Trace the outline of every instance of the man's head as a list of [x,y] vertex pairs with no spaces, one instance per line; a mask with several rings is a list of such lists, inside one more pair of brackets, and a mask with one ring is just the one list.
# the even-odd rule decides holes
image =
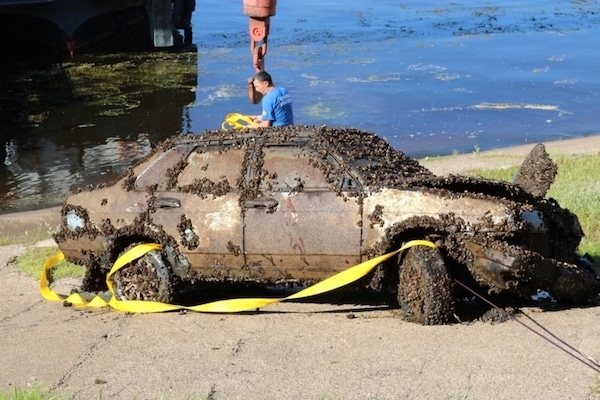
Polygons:
[[261,71],[256,74],[253,81],[253,84],[256,90],[257,91],[262,94],[266,94],[270,89],[273,85],[272,79],[271,75],[264,71]]

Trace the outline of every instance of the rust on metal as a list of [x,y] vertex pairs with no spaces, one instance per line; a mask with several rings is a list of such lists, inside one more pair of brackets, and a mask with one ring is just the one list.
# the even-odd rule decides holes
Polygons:
[[[543,198],[537,188],[549,188],[555,173],[535,174],[535,185],[515,184],[458,176],[437,176],[375,134],[352,129],[295,125],[281,128],[205,132],[201,135],[182,135],[169,138],[116,182],[76,190],[67,198],[62,209],[62,226],[54,238],[67,259],[86,266],[85,290],[100,290],[111,263],[130,245],[143,242],[160,243],[164,252],[148,260],[136,271],[150,274],[152,263],[159,263],[156,271],[171,267],[178,282],[191,284],[215,282],[306,285],[328,277],[369,258],[389,252],[411,239],[427,239],[437,244],[439,253],[430,259],[441,260],[449,276],[466,282],[491,295],[507,293],[522,299],[539,290],[549,291],[562,303],[590,304],[600,290],[600,282],[590,259],[576,254],[583,232],[575,215],[560,206],[556,200]],[[402,257],[381,264],[371,275],[357,283],[357,287],[384,292],[398,292]],[[521,175],[543,163],[547,157],[537,146],[521,168]],[[423,320],[440,324],[449,304],[428,304],[435,315],[422,316]],[[413,297],[427,292],[404,282],[401,293],[419,303]],[[415,275],[414,285],[426,285],[435,273]],[[416,255],[408,258],[412,270],[430,256]],[[138,281],[131,276],[128,285]]]
[[250,17],[260,18],[264,18],[276,15],[276,0],[243,0],[243,6],[244,14]]

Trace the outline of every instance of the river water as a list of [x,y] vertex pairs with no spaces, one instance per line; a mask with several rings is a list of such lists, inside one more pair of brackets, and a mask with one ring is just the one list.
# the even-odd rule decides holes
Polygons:
[[[414,157],[460,153],[600,133],[600,55],[597,50],[600,36],[600,0],[555,2],[535,1],[392,1],[362,2],[280,0],[272,20],[266,66],[278,85],[286,87],[293,97],[296,123],[360,128],[383,135],[395,147]],[[109,181],[123,173],[163,139],[177,133],[199,133],[220,128],[224,116],[231,112],[259,114],[259,106],[248,103],[245,81],[254,73],[248,42],[247,19],[242,13],[242,0],[200,0],[193,18],[195,51],[82,55],[55,64],[36,63],[3,75],[0,85],[0,214],[61,204],[70,188]]]

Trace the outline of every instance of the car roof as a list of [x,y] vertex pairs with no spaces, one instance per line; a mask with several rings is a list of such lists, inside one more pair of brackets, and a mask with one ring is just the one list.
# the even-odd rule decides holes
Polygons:
[[253,129],[205,131],[201,133],[176,135],[163,141],[139,163],[171,148],[178,147],[181,154],[187,153],[200,146],[218,146],[220,151],[229,148],[240,148],[257,143],[262,146],[287,145],[306,149],[324,162],[330,162],[332,157],[336,159],[338,173],[342,170],[350,170],[357,175],[363,188],[374,190],[381,188],[391,188],[443,192],[450,196],[457,194],[475,197],[492,197],[529,202],[534,200],[533,196],[516,185],[510,183],[456,175],[436,176],[414,159],[395,149],[383,138],[376,134],[356,129],[321,126],[295,126]]
[[434,175],[414,159],[395,149],[383,138],[375,134],[355,129],[295,125],[288,127],[261,129],[254,129],[219,131],[207,131],[200,134],[183,135],[170,139],[169,143],[160,147],[164,149],[173,146],[187,147],[188,151],[199,146],[212,146],[217,145],[221,148],[236,148],[252,143],[259,143],[263,146],[293,146],[305,148],[319,158],[333,157],[337,162],[347,165],[352,171],[360,176],[364,185],[382,187],[393,186],[400,181],[430,179]]

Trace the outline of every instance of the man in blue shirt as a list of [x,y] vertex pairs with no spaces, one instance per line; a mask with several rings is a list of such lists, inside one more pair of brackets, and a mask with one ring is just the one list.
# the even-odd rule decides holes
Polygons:
[[261,71],[256,74],[253,81],[253,84],[257,92],[261,93],[263,97],[261,102],[262,106],[262,115],[251,116],[252,120],[258,124],[253,127],[272,127],[293,125],[293,111],[291,98],[285,88],[275,86],[272,81],[272,77],[266,71]]

